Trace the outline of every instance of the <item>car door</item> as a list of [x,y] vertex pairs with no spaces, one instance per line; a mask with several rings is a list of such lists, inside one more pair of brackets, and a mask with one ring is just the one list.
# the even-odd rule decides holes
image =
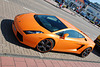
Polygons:
[[85,37],[80,33],[74,30],[67,30],[62,33],[64,34],[68,34],[70,35],[65,38],[64,39],[62,34],[62,38],[60,38],[56,46],[54,46],[60,49],[58,50],[65,51],[71,51],[69,50],[73,51],[72,50],[74,51],[81,47],[83,45],[85,45],[83,44],[87,41],[85,41]]

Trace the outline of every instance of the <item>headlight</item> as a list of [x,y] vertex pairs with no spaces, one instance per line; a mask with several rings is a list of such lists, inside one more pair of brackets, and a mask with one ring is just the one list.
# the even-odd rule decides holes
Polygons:
[[44,32],[38,31],[24,31],[25,34],[37,34],[42,33]]

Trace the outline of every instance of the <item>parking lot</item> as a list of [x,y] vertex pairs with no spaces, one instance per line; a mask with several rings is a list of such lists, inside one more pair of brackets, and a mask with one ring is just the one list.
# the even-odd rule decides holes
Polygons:
[[75,61],[78,60],[76,61],[96,62],[100,63],[100,53],[99,53],[95,50],[93,50],[90,54],[90,55],[85,58],[82,58],[80,57],[76,54],[68,53],[56,52],[52,51],[47,53],[41,53],[34,49],[24,45],[18,42],[13,33],[12,29],[12,25],[11,25],[14,19],[14,18],[17,14],[33,12],[38,13],[47,14],[51,14],[59,16],[70,22],[70,23],[74,25],[78,28],[84,32],[93,40],[95,40],[95,38],[99,35],[100,29],[94,26],[83,19],[81,17],[77,16],[73,16],[68,13],[63,11],[60,9],[55,7],[48,3],[43,0],[29,0],[27,3],[27,0],[16,1],[16,0],[12,1],[14,0],[0,0],[0,55],[15,56],[30,57],[39,58],[52,59],[56,59],[71,60]]

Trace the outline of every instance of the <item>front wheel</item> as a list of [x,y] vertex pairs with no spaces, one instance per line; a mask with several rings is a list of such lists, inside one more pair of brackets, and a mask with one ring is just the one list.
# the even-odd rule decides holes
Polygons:
[[92,48],[88,47],[90,48],[87,48],[80,54],[82,58],[83,56],[83,58],[89,55],[92,50]]
[[50,51],[50,49],[51,51],[54,45],[54,43],[52,39],[45,39],[41,41],[40,41],[37,46],[37,50],[42,53],[45,53]]

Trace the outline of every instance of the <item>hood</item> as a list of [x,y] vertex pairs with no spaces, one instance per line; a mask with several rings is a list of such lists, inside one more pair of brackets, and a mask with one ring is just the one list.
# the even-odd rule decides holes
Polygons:
[[15,22],[18,22],[16,24],[24,31],[35,31],[33,30],[37,31],[41,31],[45,33],[51,33],[51,32],[47,30],[38,24],[34,17],[35,13],[30,13],[26,14],[18,15],[15,17]]

